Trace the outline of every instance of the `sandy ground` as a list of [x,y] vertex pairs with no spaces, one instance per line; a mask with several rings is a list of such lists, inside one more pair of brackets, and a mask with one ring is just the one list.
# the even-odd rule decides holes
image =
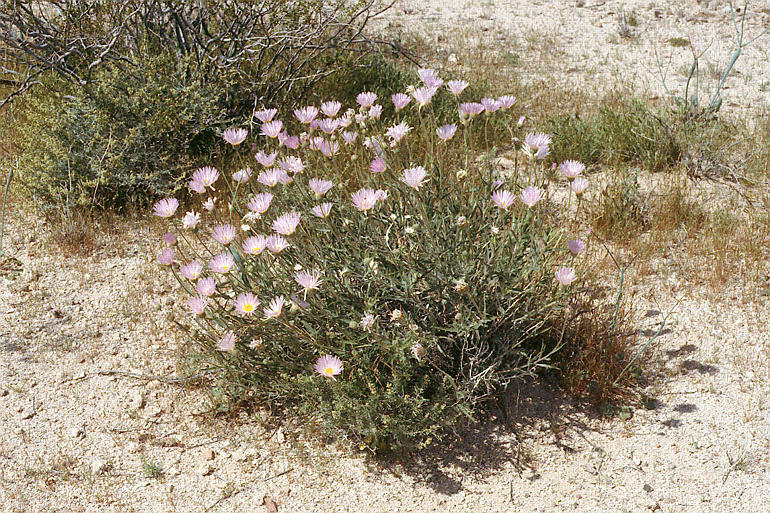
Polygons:
[[[141,225],[104,234],[91,257],[63,255],[49,241],[46,226],[36,217],[12,211],[5,252],[19,261],[0,268],[0,507],[6,512],[128,512],[272,511],[272,502],[286,512],[537,512],[770,512],[770,335],[766,326],[770,307],[736,283],[719,293],[694,285],[668,265],[633,287],[641,330],[655,330],[664,315],[671,313],[669,328],[651,347],[649,408],[637,407],[630,419],[601,420],[582,406],[562,400],[543,383],[530,384],[511,396],[513,427],[493,423],[485,432],[468,433],[464,444],[444,448],[413,462],[381,463],[307,440],[289,425],[279,426],[260,414],[234,420],[206,415],[207,401],[204,392],[131,375],[175,375],[177,343],[166,316],[175,304],[171,281],[150,260],[158,234]],[[619,71],[626,80],[649,81],[654,48],[670,37],[689,35],[723,45],[729,30],[718,2],[624,2],[640,19],[636,43],[616,42],[618,3],[589,1],[580,9],[572,2],[431,2],[411,0],[398,3],[393,23],[420,24],[437,32],[473,22],[515,39],[535,30],[554,34],[566,43],[565,71],[573,80],[596,84]],[[769,100],[759,83],[769,80],[768,39],[748,50],[730,87],[753,101]],[[768,24],[768,12],[750,18],[750,30]]]

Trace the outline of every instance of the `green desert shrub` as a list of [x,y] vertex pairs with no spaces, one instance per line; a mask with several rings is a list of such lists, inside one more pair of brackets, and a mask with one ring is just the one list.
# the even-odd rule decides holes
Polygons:
[[[225,174],[212,167],[198,168],[188,186],[199,194],[203,206],[180,210],[178,199],[166,198],[156,203],[153,213],[169,221],[158,262],[170,270],[187,299],[185,320],[180,323],[190,339],[190,357],[219,372],[212,394],[235,404],[247,398],[274,409],[287,408],[330,433],[374,450],[424,447],[441,439],[452,426],[482,416],[487,402],[498,397],[511,382],[537,372],[561,346],[572,292],[586,245],[569,237],[579,229],[573,209],[555,215],[547,190],[568,185],[568,180],[550,184],[550,166],[545,162],[551,139],[543,134],[528,134],[516,167],[500,170],[491,158],[479,157],[467,136],[497,117],[514,126],[520,114],[507,99],[487,106],[496,111],[488,116],[462,92],[448,119],[427,114],[441,82],[432,70],[420,70],[422,81],[397,120],[382,121],[377,103],[392,100],[361,93],[356,111],[329,104],[294,111],[308,131],[295,139],[281,132],[292,113],[259,111],[260,136],[243,129],[228,130],[223,136],[236,150]],[[562,169],[575,185],[584,166],[574,161]],[[252,171],[252,145],[256,145],[258,168]],[[418,123],[404,122],[419,110]],[[587,181],[580,184],[567,190],[584,191]],[[423,107],[414,105],[422,95]]]

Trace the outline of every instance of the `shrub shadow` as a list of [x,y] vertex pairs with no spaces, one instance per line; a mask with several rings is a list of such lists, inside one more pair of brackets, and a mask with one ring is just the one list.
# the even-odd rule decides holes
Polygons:
[[368,463],[372,471],[383,471],[398,475],[404,474],[442,494],[453,495],[463,490],[463,479],[480,480],[506,467],[512,467],[522,477],[527,470],[527,478],[533,480],[538,478],[533,455],[529,452],[528,443],[537,433],[537,428],[549,430],[553,433],[556,446],[567,452],[574,453],[579,450],[562,443],[562,438],[567,432],[580,434],[591,429],[585,421],[599,418],[599,414],[591,407],[570,401],[558,387],[541,379],[533,379],[509,387],[505,399],[489,410],[486,418],[455,431],[444,441],[421,451],[407,454],[392,454],[369,459]]

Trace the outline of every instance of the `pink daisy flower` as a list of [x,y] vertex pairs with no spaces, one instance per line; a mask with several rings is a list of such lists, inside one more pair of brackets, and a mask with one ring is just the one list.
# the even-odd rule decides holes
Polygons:
[[507,211],[513,204],[515,199],[515,195],[511,192],[505,189],[501,189],[493,192],[491,199],[495,206]]
[[419,109],[420,109],[431,102],[432,98],[436,94],[436,89],[428,87],[420,87],[416,89],[412,94],[417,104]]
[[341,135],[346,144],[351,145],[354,143],[358,135],[358,132],[354,131],[344,131]]
[[269,154],[265,154],[264,151],[261,151],[255,155],[256,160],[264,167],[268,167],[272,166],[275,161],[277,156],[277,152],[273,152]]
[[452,80],[447,83],[447,89],[456,97],[460,95],[469,85],[468,81],[462,80]]
[[481,114],[484,110],[484,106],[480,103],[474,102],[469,103],[462,103],[459,108],[459,114],[461,122],[466,122],[475,116]]
[[294,110],[294,114],[297,119],[303,124],[309,124],[315,119],[318,114],[318,109],[313,106],[307,106],[300,109]]
[[379,104],[375,104],[370,107],[369,113],[369,117],[372,119],[380,119],[382,113],[383,107]]
[[285,299],[280,296],[276,296],[270,303],[268,306],[263,309],[265,318],[269,319],[278,317],[282,313],[282,309],[285,303]]
[[584,251],[586,247],[585,243],[582,240],[577,239],[569,241],[568,245],[570,252],[576,255]]
[[201,315],[204,311],[208,303],[207,299],[200,297],[190,297],[186,302],[188,309],[196,316]]
[[404,122],[402,122],[391,127],[387,129],[386,133],[392,140],[392,145],[394,145],[402,140],[412,128]]
[[338,119],[339,126],[342,128],[346,128],[350,126],[352,123],[354,118],[353,113],[352,111],[348,111],[345,115],[339,118]]
[[321,283],[321,276],[319,272],[315,270],[311,271],[302,270],[295,274],[295,280],[304,290],[306,292],[313,289],[318,289]]
[[530,133],[525,137],[524,148],[525,152],[539,159],[544,159],[550,152],[549,146],[551,142],[551,136],[543,133]]
[[174,253],[172,248],[168,248],[157,256],[157,261],[162,265],[171,266],[174,261]]
[[422,68],[418,70],[418,75],[421,81],[422,81],[426,88],[433,89],[437,89],[443,85],[444,83],[443,79],[440,78],[435,70],[430,68]]
[[279,139],[280,144],[285,146],[290,149],[296,149],[300,146],[300,141],[299,137],[295,135],[290,137],[286,132],[282,132],[283,135]]
[[174,233],[168,232],[163,236],[163,240],[166,244],[171,245],[172,245],[176,244],[177,240],[177,238]]
[[228,252],[224,252],[217,255],[211,260],[210,265],[210,269],[215,272],[224,274],[228,272],[233,269],[235,264],[233,256]]
[[368,313],[363,316],[359,324],[364,330],[370,332],[375,323],[376,317],[372,314]]
[[497,101],[500,106],[500,108],[504,109],[508,109],[512,107],[516,102],[516,98],[509,95],[505,95],[498,98]]
[[251,211],[256,213],[261,214],[265,213],[269,207],[273,198],[273,195],[269,193],[259,193],[250,199],[246,206]]
[[341,103],[337,101],[330,101],[326,102],[323,102],[321,106],[321,110],[323,114],[330,118],[336,116],[341,108]]
[[328,135],[332,135],[338,127],[338,121],[335,119],[325,118],[319,123],[319,127],[322,131]]
[[185,278],[191,281],[196,280],[200,275],[203,270],[203,267],[201,263],[197,261],[193,261],[180,267],[180,274]]
[[580,175],[571,182],[570,186],[572,190],[575,194],[579,195],[583,194],[589,185],[589,181],[585,178]]
[[358,104],[362,107],[366,108],[370,107],[374,104],[377,99],[377,94],[372,92],[363,92],[358,94],[356,100]]
[[572,160],[567,160],[559,166],[560,171],[567,177],[571,179],[575,178],[582,173],[585,169],[585,165],[578,161]]
[[257,179],[258,182],[268,187],[272,187],[276,186],[279,182],[279,174],[278,170],[274,168],[269,168],[271,169],[264,170],[260,173]]
[[533,206],[543,198],[542,190],[537,187],[533,186],[529,186],[522,191],[521,197],[523,202],[529,207]]
[[216,199],[215,197],[209,197],[203,204],[204,209],[208,211],[212,211],[215,209]]
[[265,123],[261,126],[261,134],[270,138],[276,138],[282,132],[283,124],[281,120],[276,120]]
[[267,238],[267,248],[271,253],[275,255],[279,254],[290,246],[290,244],[285,238],[280,235],[273,234]]
[[259,235],[251,236],[244,241],[242,246],[244,253],[251,255],[260,255],[264,250],[266,248],[268,239],[263,235]]
[[273,118],[277,113],[277,109],[266,109],[259,111],[255,112],[255,116],[263,123],[271,122]]
[[323,204],[313,207],[312,212],[314,215],[320,218],[324,218],[328,217],[332,209],[333,205],[332,203],[321,203]]
[[500,109],[500,104],[495,99],[489,98],[483,98],[480,103],[484,106],[486,113],[492,113]]
[[447,124],[436,129],[437,136],[442,140],[447,141],[452,138],[455,134],[457,129],[457,124]]
[[570,267],[562,267],[564,266],[558,268],[555,272],[555,277],[558,282],[563,285],[569,285],[576,279],[576,275],[574,269]]
[[379,192],[372,189],[365,188],[357,191],[351,195],[352,201],[355,207],[360,211],[366,212],[374,207],[379,199],[381,199]]
[[373,173],[379,173],[385,171],[386,167],[386,162],[380,157],[376,157],[370,164],[370,171]]
[[423,184],[427,174],[425,170],[422,166],[417,166],[403,170],[403,176],[402,174],[401,180],[409,186],[418,191]]
[[195,180],[191,180],[188,185],[190,189],[199,194],[202,194],[206,192],[206,188],[204,184],[201,182]]
[[225,225],[219,225],[215,227],[212,232],[212,236],[215,240],[221,244],[226,245],[230,244],[235,238],[237,234],[235,227],[226,223]]
[[391,99],[396,111],[400,111],[404,108],[410,103],[411,99],[407,94],[401,93],[397,93],[392,95]]
[[197,169],[192,176],[191,189],[192,187],[192,182],[196,182],[203,185],[204,187],[208,187],[213,189],[213,185],[217,180],[219,176],[218,170],[213,167],[208,166]]
[[215,278],[211,277],[199,279],[196,285],[196,290],[201,296],[210,297],[215,293],[217,284]]
[[242,316],[248,316],[254,313],[256,309],[260,304],[260,302],[255,295],[249,292],[240,294],[236,299],[234,305],[235,310]]
[[251,176],[252,172],[251,168],[245,168],[233,173],[233,181],[240,183],[244,183],[248,181]]
[[332,181],[313,178],[308,181],[308,184],[310,188],[316,195],[320,197],[324,195],[334,186]]
[[304,169],[304,164],[300,158],[295,156],[287,156],[279,161],[278,166],[285,171],[295,174],[303,173],[302,172]]
[[338,141],[324,141],[324,143],[320,150],[323,155],[330,158],[338,154],[340,149]]
[[225,141],[231,145],[236,146],[242,143],[246,138],[248,134],[248,130],[241,128],[232,128],[224,131],[222,136]]
[[290,212],[275,219],[272,225],[274,231],[282,235],[287,236],[293,234],[300,222],[302,216],[297,212]]
[[319,357],[313,369],[318,373],[333,380],[336,380],[335,376],[340,374],[343,370],[343,363],[338,357],[330,355],[324,355],[326,356]]
[[175,198],[166,198],[159,201],[154,205],[153,210],[154,215],[166,218],[173,216],[179,205],[179,201]]
[[217,349],[226,352],[233,352],[235,348],[235,344],[237,337],[233,331],[228,331],[217,343]]

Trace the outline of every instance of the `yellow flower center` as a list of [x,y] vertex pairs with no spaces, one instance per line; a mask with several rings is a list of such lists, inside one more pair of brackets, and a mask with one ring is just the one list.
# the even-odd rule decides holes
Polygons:
[[226,272],[230,270],[230,266],[226,265],[224,265],[223,268],[224,271]]
[[324,375],[333,376],[334,374],[334,369],[330,367],[326,367],[323,371]]
[[254,304],[249,303],[245,303],[243,307],[244,312],[249,313],[253,311],[254,309]]

